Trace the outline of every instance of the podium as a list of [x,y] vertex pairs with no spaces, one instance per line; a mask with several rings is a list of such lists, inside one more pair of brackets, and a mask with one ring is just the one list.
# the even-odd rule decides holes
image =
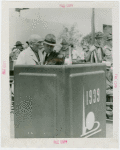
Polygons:
[[104,64],[78,64],[66,66],[65,65],[55,66],[57,65],[46,66],[18,66],[16,65],[14,69],[15,89],[14,98],[15,96],[14,105],[14,116],[15,134],[15,138],[88,138],[102,138],[106,137],[106,79],[105,75],[106,67]]

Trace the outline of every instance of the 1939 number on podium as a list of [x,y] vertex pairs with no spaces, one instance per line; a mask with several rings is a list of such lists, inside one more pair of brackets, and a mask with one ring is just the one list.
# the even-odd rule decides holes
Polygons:
[[100,90],[98,87],[97,89],[93,89],[93,90],[86,91],[86,105],[87,105],[101,101],[100,100]]

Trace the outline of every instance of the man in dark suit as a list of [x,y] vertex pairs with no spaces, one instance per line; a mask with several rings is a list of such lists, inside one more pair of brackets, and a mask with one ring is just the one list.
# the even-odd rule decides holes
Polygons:
[[23,44],[19,41],[17,41],[14,49],[12,49],[12,52],[10,54],[10,60],[13,60],[11,61],[16,60],[17,60],[17,59],[19,55],[23,50],[24,48],[23,49]]
[[47,34],[43,43],[44,47],[44,51],[46,54],[44,62],[45,65],[60,65],[64,64],[64,58],[59,58],[58,55],[60,54],[55,51],[53,51],[54,48],[56,44],[56,37],[52,34],[48,34],[48,36]]

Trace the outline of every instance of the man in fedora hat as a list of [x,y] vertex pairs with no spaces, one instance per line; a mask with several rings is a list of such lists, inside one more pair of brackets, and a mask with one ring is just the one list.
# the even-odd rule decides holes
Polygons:
[[104,55],[102,47],[103,41],[103,33],[101,32],[97,32],[95,36],[95,44],[91,46],[89,51],[86,56],[85,60],[87,61],[85,62],[98,63],[102,63],[102,62]]
[[46,55],[44,59],[44,64],[47,65],[60,65],[64,63],[64,59],[62,58],[60,58],[58,57],[59,53],[58,54],[55,50],[54,52],[54,48],[56,45],[56,37],[52,34],[47,34],[43,43],[44,47],[44,52]]
[[63,55],[64,57],[69,58],[69,41],[66,39],[62,39],[61,46],[62,44],[62,46],[59,52],[59,55]]
[[59,56],[64,56],[65,58],[69,58],[69,45],[71,48],[71,56],[72,60],[76,60],[81,58],[80,57],[77,51],[74,46],[73,42],[71,40],[71,42],[66,39],[63,38],[62,41],[61,46],[62,44],[62,47],[59,52]]
[[86,62],[86,57],[89,52],[89,44],[84,40],[82,45],[82,49],[84,53],[84,62]]
[[18,56],[21,52],[22,50],[23,52],[23,44],[19,41],[17,41],[15,45],[15,47],[10,54],[10,58],[13,62],[13,60],[17,60]]
[[17,46],[15,47],[21,51],[23,51],[23,44],[19,41],[17,41],[15,46]]
[[29,47],[22,52],[20,54],[18,57],[16,64],[17,65],[40,65],[41,63],[40,57],[39,55],[39,51],[42,51],[43,47],[43,40],[39,35],[33,34],[35,35],[31,35],[29,39]]
[[106,41],[106,44],[103,49],[105,55],[104,60],[108,62],[111,62],[111,65],[113,63],[112,50],[112,34],[108,34]]

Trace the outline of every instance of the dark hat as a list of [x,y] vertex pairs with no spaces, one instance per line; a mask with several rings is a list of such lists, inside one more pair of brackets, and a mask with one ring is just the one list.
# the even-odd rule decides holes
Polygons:
[[95,36],[96,40],[98,38],[103,38],[103,33],[101,32],[97,32]]
[[61,44],[64,45],[69,45],[69,42],[65,39],[63,39]]
[[15,46],[22,46],[23,44],[19,41],[17,41]]
[[109,34],[107,37],[107,41],[112,40],[112,34]]
[[26,42],[29,46],[29,42],[27,41]]
[[56,44],[56,37],[52,34],[47,34],[44,41],[45,44],[55,46]]

